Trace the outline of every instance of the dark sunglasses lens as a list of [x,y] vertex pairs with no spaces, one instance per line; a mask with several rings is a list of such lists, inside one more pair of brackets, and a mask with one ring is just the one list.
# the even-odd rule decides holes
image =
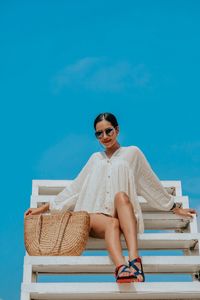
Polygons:
[[101,136],[102,132],[99,131],[95,132],[96,139],[97,138],[99,138]]
[[[107,128],[105,131],[106,135],[110,136],[112,134],[113,130],[113,128]],[[101,137],[103,132],[101,131],[96,131],[95,134],[96,138],[100,138]]]
[[109,135],[113,132],[113,128],[109,128],[105,130],[106,134]]

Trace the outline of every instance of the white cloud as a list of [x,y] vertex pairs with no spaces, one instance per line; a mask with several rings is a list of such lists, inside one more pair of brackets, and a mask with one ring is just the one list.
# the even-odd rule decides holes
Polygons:
[[112,62],[108,59],[104,57],[85,57],[75,62],[74,64],[66,66],[63,70],[59,71],[58,73],[52,81],[53,85],[53,89],[55,93],[66,87],[77,88],[82,88],[87,90],[117,92],[126,89],[130,89],[149,86],[150,79],[150,75],[145,65],[143,64],[134,65],[126,61],[122,61]]

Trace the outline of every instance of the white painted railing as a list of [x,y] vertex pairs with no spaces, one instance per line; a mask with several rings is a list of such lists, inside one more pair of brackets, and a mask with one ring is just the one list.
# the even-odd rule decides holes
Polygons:
[[[90,237],[83,255],[79,256],[50,256],[30,256],[26,253],[24,260],[24,265],[23,280],[21,288],[21,300],[48,299],[54,300],[65,299],[157,299],[200,299],[200,249],[199,251],[200,234],[198,230],[196,216],[192,219],[182,217],[169,212],[158,211],[148,205],[144,198],[139,197],[143,215],[145,228],[145,233],[138,235],[138,244],[139,250],[182,250],[183,256],[153,256],[147,255],[142,257],[143,266],[145,274],[187,274],[191,275],[191,282],[148,282],[125,284],[117,284],[113,275],[113,282],[108,282],[105,276],[105,282],[89,282],[79,282],[78,280],[73,282],[50,282],[44,283],[38,282],[39,275],[46,274],[50,275],[63,274],[79,275],[81,274],[94,275],[113,274],[114,270],[114,266],[109,255],[103,256],[98,252],[106,249],[105,240]],[[48,202],[68,184],[71,180],[33,180],[32,184],[31,207],[37,207],[44,203]],[[161,181],[164,187],[175,195],[175,201],[182,204],[184,208],[189,208],[189,200],[187,196],[182,196],[181,181]],[[127,248],[122,234],[121,239],[123,250]]]

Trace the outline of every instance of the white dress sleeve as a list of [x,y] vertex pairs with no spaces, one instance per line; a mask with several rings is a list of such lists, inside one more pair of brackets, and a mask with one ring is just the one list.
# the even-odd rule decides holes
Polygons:
[[94,154],[92,154],[82,169],[74,180],[57,195],[54,199],[50,201],[49,206],[50,211],[57,210],[65,210],[72,209],[74,208],[79,194],[83,184],[89,173],[92,167],[93,160],[94,156]]
[[133,161],[135,178],[137,194],[145,198],[149,205],[160,210],[169,211],[172,207],[174,203],[174,197],[167,192],[164,188],[159,179],[152,169],[144,154],[143,153],[138,147],[134,146],[134,150],[135,152],[133,156]]

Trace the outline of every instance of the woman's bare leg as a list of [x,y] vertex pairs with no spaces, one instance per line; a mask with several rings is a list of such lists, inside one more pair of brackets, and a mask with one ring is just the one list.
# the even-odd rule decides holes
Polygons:
[[[106,239],[105,240],[107,248],[112,260],[116,267],[122,264],[127,264],[123,255],[122,254],[122,248],[120,238],[121,230],[120,232],[119,220],[110,216],[107,216],[103,214],[94,213],[90,213],[90,235],[94,237]],[[124,272],[119,275],[122,276],[128,276],[129,274],[128,272]]]
[[[133,206],[129,199],[128,195],[124,192],[118,192],[115,196],[114,202],[115,204],[115,215],[113,215],[119,219],[120,226],[125,238],[129,254],[129,260],[133,260],[135,258],[139,256],[138,251],[137,229],[137,220],[134,211]],[[140,263],[136,263],[139,269],[140,267]],[[131,271],[135,272],[136,271],[132,268],[131,267]],[[142,280],[142,277],[143,276],[139,275],[141,278],[137,278]]]

